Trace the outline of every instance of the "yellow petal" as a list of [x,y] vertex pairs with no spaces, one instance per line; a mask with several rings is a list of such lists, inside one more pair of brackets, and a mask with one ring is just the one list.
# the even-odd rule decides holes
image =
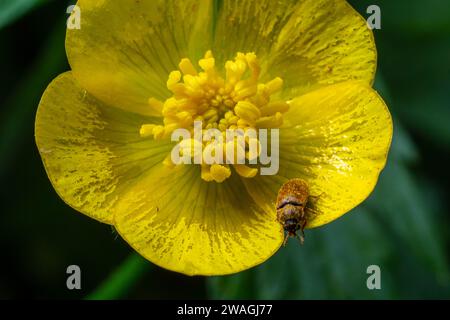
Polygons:
[[[306,0],[300,2],[293,15],[281,33],[276,46],[272,48],[270,57],[271,61],[268,65],[269,73],[273,70],[289,70],[280,75],[285,81],[283,97],[293,97],[332,84],[352,80],[360,80],[372,85],[375,75],[377,60],[377,55],[375,43],[372,31],[368,28],[366,20],[362,17],[344,0]],[[301,19],[295,18],[301,15]]]
[[112,219],[111,210],[121,193],[134,183],[140,176],[157,163],[161,162],[171,149],[169,144],[141,138],[139,131],[143,123],[152,123],[156,119],[143,116],[139,116],[106,106],[93,97],[78,85],[71,73],[69,72],[61,75],[50,84],[42,97],[36,117],[35,133],[37,145],[48,175],[56,191],[64,201],[75,209],[93,218],[106,223],[111,223]]
[[304,179],[309,185],[312,196],[320,196],[315,205],[317,212],[309,218],[307,228],[320,226],[338,218],[365,200],[375,187],[379,175],[385,164],[392,137],[392,122],[390,114],[383,101],[373,89],[363,83],[347,82],[315,91],[292,101],[290,110],[285,116],[285,123],[280,132],[280,169],[277,176],[258,176],[252,179],[242,179],[255,201],[265,210],[273,210],[277,193],[282,184],[289,179],[296,178]]
[[212,0],[162,0],[140,1],[118,0],[110,1],[100,0],[79,0],[77,4],[81,11],[81,29],[67,30],[66,49],[70,64],[76,78],[80,84],[100,100],[117,107],[147,115],[160,115],[160,110],[155,110],[148,103],[149,97],[163,101],[170,96],[166,83],[170,71],[177,69],[178,64],[182,58],[200,59],[206,50],[210,49],[210,40],[212,33]]
[[254,52],[262,62],[267,56],[271,47],[275,44],[280,33],[284,25],[288,20],[286,16],[290,15],[295,7],[294,1],[252,0],[223,0],[216,27],[213,50],[214,54],[218,61],[217,65],[222,65],[228,60],[232,60],[235,56],[237,52]]
[[219,62],[230,58],[237,52],[255,52],[259,59],[264,62],[262,71],[263,79],[268,81],[280,76],[284,81],[282,96],[289,99],[331,84],[352,80],[361,80],[369,83],[373,82],[376,66],[376,50],[372,31],[368,28],[365,20],[344,0],[300,0],[296,1],[250,0],[224,0],[223,5],[217,26],[213,50]]
[[270,257],[281,245],[283,238],[281,227],[276,221],[275,212],[265,212],[259,209],[247,192],[237,175],[232,175],[222,183],[207,182],[200,178],[199,166],[185,165],[175,172],[162,166],[158,166],[151,170],[145,179],[140,181],[129,192],[122,196],[116,208],[115,225],[122,237],[136,250],[147,259],[164,268],[190,275],[218,275],[238,272],[261,263]]

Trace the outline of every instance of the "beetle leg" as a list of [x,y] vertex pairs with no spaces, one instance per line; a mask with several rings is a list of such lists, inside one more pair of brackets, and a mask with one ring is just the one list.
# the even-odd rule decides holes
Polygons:
[[299,240],[301,245],[305,244],[304,243],[304,235],[302,231],[302,235],[298,235],[298,233],[296,236]]
[[309,199],[311,199],[314,201],[312,202],[316,202],[326,193],[322,192],[321,194],[314,196],[316,195],[311,195],[310,194]]
[[305,237],[305,235],[304,230],[307,224],[307,220],[305,220],[301,223],[300,227],[301,225],[300,231],[301,229],[300,241],[302,245],[303,245]]
[[312,211],[313,213],[317,213],[316,212],[315,208],[316,204],[324,194],[324,192],[323,192],[319,195],[315,196],[311,195],[308,197],[308,201],[306,207],[306,209]]
[[284,243],[283,241],[283,247],[285,247],[287,243],[290,236],[288,233],[285,235]]

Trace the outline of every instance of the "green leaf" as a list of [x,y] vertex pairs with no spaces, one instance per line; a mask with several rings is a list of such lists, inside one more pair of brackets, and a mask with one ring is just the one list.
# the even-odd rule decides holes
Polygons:
[[145,271],[148,271],[151,264],[137,253],[132,253],[123,263],[123,264],[116,269],[105,282],[100,285],[93,293],[86,297],[87,300],[107,300],[124,298],[140,278],[141,278]]
[[217,276],[211,277],[207,279],[207,284],[208,296],[213,299],[229,299],[231,296],[235,299],[251,299],[253,294],[253,290],[252,289],[256,286],[253,282],[253,275],[251,271],[246,271],[238,274],[227,276]]
[[409,99],[405,99],[399,104],[398,113],[402,118],[405,123],[416,131],[430,143],[435,147],[450,151],[450,127],[449,123],[450,115],[450,110],[449,106],[450,100],[450,93],[448,89],[450,86],[450,81],[446,81],[436,86],[433,91],[427,91],[420,94],[416,94]]
[[0,29],[13,22],[33,9],[40,5],[50,0],[0,0]]
[[377,213],[382,220],[386,233],[393,233],[402,243],[403,250],[407,250],[426,266],[426,268],[434,274],[435,281],[439,282],[443,279],[448,278],[448,264],[445,257],[445,250],[443,246],[443,238],[438,227],[437,213],[427,204],[427,200],[424,195],[425,187],[418,182],[405,166],[400,163],[391,162],[384,171],[379,183],[375,191],[368,204],[373,211]]
[[[394,135],[387,166],[382,173],[375,192],[366,203],[382,220],[387,230],[391,230],[392,235],[403,242],[400,250],[404,250],[405,247],[423,263],[425,268],[432,272],[432,280],[437,286],[450,280],[449,267],[445,252],[443,234],[439,227],[438,216],[442,207],[439,203],[440,199],[435,197],[430,201],[428,184],[414,175],[408,167],[420,161],[419,152],[411,137],[398,118],[394,117]],[[444,134],[448,126],[445,115],[449,112],[443,102],[448,98],[447,90],[438,90],[434,89],[432,98],[428,93],[428,101],[420,99],[423,95],[416,93],[410,104],[397,106],[397,112],[404,118],[412,120],[410,126],[423,127],[423,131],[434,137],[436,141],[445,141],[450,141],[450,135]],[[379,72],[375,86],[388,101],[388,105],[392,105],[392,97],[383,77]],[[436,96],[441,97],[442,103],[436,103]],[[440,109],[431,112],[430,108]],[[446,146],[450,146],[450,142]]]
[[[402,123],[393,115],[394,128],[393,139],[391,149],[389,155],[389,159],[396,161],[407,163],[414,163],[419,161],[419,151],[410,136],[407,132]],[[381,94],[383,98],[386,102],[389,107],[393,105],[393,101],[391,93],[387,87],[385,79],[379,71],[375,80],[374,88]]]

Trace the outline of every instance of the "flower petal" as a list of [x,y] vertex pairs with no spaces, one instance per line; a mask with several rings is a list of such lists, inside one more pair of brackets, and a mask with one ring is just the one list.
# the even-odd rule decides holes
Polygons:
[[111,223],[112,219],[111,210],[120,195],[144,173],[157,163],[160,163],[171,149],[169,144],[140,138],[139,129],[143,123],[150,123],[156,119],[129,113],[104,105],[80,87],[70,72],[58,76],[49,86],[42,97],[37,114],[35,132],[37,145],[48,175],[55,189],[64,201],[75,209],[105,223]]
[[267,58],[271,48],[275,45],[281,31],[296,7],[295,1],[290,0],[286,1],[260,0],[258,1],[250,0],[223,0],[216,27],[213,50],[215,56],[218,61],[217,65],[222,65],[225,61],[230,60],[235,57],[238,52],[246,53],[249,52],[254,52],[261,61]]
[[254,52],[264,62],[263,79],[269,80],[279,76],[284,80],[283,96],[289,99],[331,84],[352,80],[359,80],[372,83],[376,68],[376,49],[372,31],[368,28],[365,20],[344,0],[290,0],[284,1],[262,0],[258,1],[248,0],[225,0],[216,30],[214,49],[219,59],[230,59],[237,51],[246,52]]
[[294,99],[291,104],[293,108],[285,115],[285,123],[280,132],[280,169],[277,176],[261,176],[244,180],[248,190],[257,203],[265,210],[273,209],[277,193],[282,184],[289,179],[296,178],[304,179],[310,185],[310,194],[319,198],[312,200],[316,213],[312,213],[308,221],[307,228],[317,227],[338,218],[365,200],[375,187],[378,177],[386,162],[393,132],[391,116],[383,101],[376,92],[364,83],[356,82],[348,82],[327,87]]
[[181,59],[187,57],[197,60],[210,48],[210,40],[212,33],[212,0],[162,0],[140,1],[118,0],[110,1],[100,0],[79,0],[77,4],[80,8],[81,16],[81,29],[67,30],[66,47],[69,61],[78,82],[97,98],[108,104],[131,111],[147,115],[161,115],[157,110],[153,110],[148,103],[149,98],[165,100],[170,94],[166,87],[166,83],[169,73],[176,69]]
[[162,165],[153,168],[146,179],[139,182],[123,197],[116,207],[115,222],[116,229],[129,244],[147,259],[164,268],[190,275],[216,275],[233,273],[252,267],[268,259],[281,246],[283,234],[274,212],[264,212],[255,204],[238,177],[234,174],[222,183],[206,182],[200,178],[200,170],[199,166],[185,165],[171,170]]

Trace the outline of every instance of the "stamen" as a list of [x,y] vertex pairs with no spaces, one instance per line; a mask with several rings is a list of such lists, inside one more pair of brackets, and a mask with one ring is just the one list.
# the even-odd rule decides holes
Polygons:
[[249,123],[253,125],[254,125],[255,121],[261,117],[261,111],[254,105],[250,102],[246,101],[241,101],[236,105],[235,110],[235,112],[237,116]]
[[259,128],[278,128],[282,126],[283,122],[283,117],[281,113],[277,112],[275,115],[267,117],[263,117],[257,120],[256,123],[256,127]]
[[289,110],[289,106],[286,102],[282,101],[275,101],[277,102],[272,102],[263,107],[260,108],[261,115],[264,116],[272,115],[278,113],[284,113],[288,111]]
[[224,181],[228,178],[229,178],[231,174],[231,170],[227,167],[222,165],[216,164],[215,164],[211,166],[210,171],[212,177],[214,181],[220,183]]
[[[143,125],[140,129],[140,134],[143,138],[168,139],[174,130],[181,128],[186,129],[192,133],[194,129],[194,121],[201,121],[203,129],[218,129],[223,137],[222,143],[210,137],[207,141],[202,143],[193,139],[184,141],[180,145],[180,153],[201,159],[201,178],[206,181],[222,182],[232,175],[228,165],[223,163],[232,163],[235,170],[241,177],[248,178],[255,177],[259,171],[258,166],[248,166],[238,161],[253,160],[258,159],[261,146],[257,137],[250,139],[246,137],[245,141],[237,139],[230,141],[224,141],[227,130],[240,130],[245,133],[250,129],[263,128],[279,128],[283,123],[283,114],[288,111],[289,105],[284,101],[271,101],[272,95],[281,90],[283,83],[282,78],[276,78],[266,83],[259,83],[261,68],[255,53],[238,53],[233,61],[226,61],[224,67],[224,78],[216,67],[216,60],[210,50],[198,62],[200,72],[189,59],[185,58],[180,61],[179,70],[170,72],[167,83],[167,87],[174,95],[164,102],[152,98],[148,99],[150,107],[162,113],[164,119],[162,125],[149,124]],[[206,164],[206,157],[215,156],[217,152],[222,152],[215,159],[219,159],[224,162]],[[169,154],[163,161],[164,165],[171,167],[175,167]],[[199,144],[203,147],[203,151],[198,151]]]
[[277,77],[271,81],[267,83],[266,84],[267,92],[270,96],[271,95],[277,92],[281,89],[283,85],[283,81],[281,78]]
[[245,178],[252,178],[256,176],[258,172],[258,169],[254,168],[251,168],[245,165],[243,165],[236,164],[234,167],[237,173],[241,176]]
[[179,69],[186,75],[196,76],[198,75],[197,71],[190,60],[185,58],[186,59],[182,59],[179,65]]
[[146,124],[141,127],[140,132],[141,137],[145,138],[148,137],[153,136],[153,129],[154,129],[156,125],[152,124]]

